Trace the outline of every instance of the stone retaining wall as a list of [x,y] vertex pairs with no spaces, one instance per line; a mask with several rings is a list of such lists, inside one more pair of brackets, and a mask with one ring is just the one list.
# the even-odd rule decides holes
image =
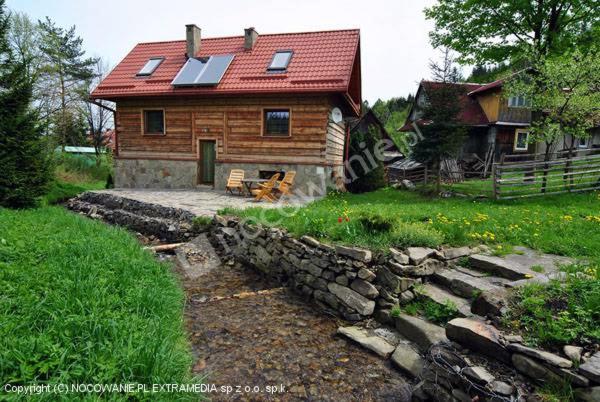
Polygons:
[[197,184],[197,172],[198,166],[197,161],[185,161],[142,159],[120,159],[116,158],[114,162],[114,183],[116,188],[148,188],[171,189],[182,189],[195,188]]

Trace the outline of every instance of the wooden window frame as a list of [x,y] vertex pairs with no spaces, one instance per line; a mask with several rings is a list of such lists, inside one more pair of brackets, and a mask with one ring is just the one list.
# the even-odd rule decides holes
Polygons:
[[[147,136],[166,136],[167,131],[166,122],[166,110],[163,108],[148,108],[146,109],[142,109],[141,113],[142,129],[142,135]],[[147,125],[146,112],[152,112],[155,111],[161,111],[163,114],[163,133],[157,132],[148,132],[146,129]]]
[[[530,142],[529,144],[530,130],[528,129],[516,129],[515,132],[514,136],[514,140],[513,151],[520,152],[524,152],[528,151]],[[526,147],[524,148],[520,148],[517,146],[518,142],[519,134],[523,134],[524,132],[527,135],[526,140]]]
[[[287,139],[292,137],[292,117],[293,115],[291,107],[279,106],[275,106],[271,107],[261,107],[261,137],[268,138],[276,138]],[[266,112],[269,111],[278,111],[276,110],[282,111],[287,110],[289,114],[288,129],[288,135],[272,135],[266,133]]]

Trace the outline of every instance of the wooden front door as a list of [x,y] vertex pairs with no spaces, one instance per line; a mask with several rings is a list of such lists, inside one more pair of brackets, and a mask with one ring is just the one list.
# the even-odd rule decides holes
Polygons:
[[214,184],[215,166],[216,153],[215,140],[200,140],[198,146],[199,146],[198,179],[198,184]]

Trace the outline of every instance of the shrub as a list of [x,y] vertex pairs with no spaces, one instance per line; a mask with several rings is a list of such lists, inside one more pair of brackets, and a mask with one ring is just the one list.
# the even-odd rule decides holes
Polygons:
[[380,233],[386,233],[392,231],[398,223],[398,219],[394,217],[385,217],[379,214],[370,212],[362,212],[358,219],[365,231],[375,234]]

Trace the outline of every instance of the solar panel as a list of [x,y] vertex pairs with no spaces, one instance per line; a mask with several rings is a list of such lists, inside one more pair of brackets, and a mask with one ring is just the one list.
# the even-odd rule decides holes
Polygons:
[[208,58],[189,58],[177,75],[171,85],[178,86],[206,86],[217,85],[220,81],[235,55],[220,55],[218,56],[212,56]]

